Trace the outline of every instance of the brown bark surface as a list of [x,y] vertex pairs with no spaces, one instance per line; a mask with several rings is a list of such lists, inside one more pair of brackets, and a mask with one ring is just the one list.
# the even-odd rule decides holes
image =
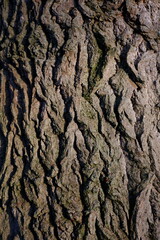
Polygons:
[[5,240],[72,240],[160,240],[160,83],[160,56],[159,52],[160,42],[160,0],[119,0],[115,1],[99,0],[0,0],[0,239]]

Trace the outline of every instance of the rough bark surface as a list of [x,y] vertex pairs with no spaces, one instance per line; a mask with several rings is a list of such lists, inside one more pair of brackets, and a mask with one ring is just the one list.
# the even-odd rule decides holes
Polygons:
[[160,0],[120,0],[116,1],[86,0],[0,0],[0,143],[0,239],[29,240],[35,239],[58,240],[82,239],[91,240],[160,240],[160,235],[160,73],[160,56],[159,52],[160,42]]

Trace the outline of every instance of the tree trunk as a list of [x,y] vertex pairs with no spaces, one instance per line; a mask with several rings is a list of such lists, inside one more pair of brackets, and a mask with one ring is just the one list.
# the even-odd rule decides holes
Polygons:
[[0,0],[0,151],[0,239],[5,240],[38,240],[68,240],[72,239],[83,240],[160,240],[160,234],[160,118],[160,55],[158,51],[160,44],[160,24],[159,20],[160,12],[160,0],[120,0],[116,1],[88,0],[54,0]]

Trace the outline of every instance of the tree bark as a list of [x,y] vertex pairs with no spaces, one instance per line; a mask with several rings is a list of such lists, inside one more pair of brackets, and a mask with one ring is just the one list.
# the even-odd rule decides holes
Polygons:
[[0,137],[0,240],[30,240],[34,239],[59,240],[81,239],[92,240],[160,240],[160,135],[160,56],[159,52],[160,42],[160,0],[120,0],[116,1],[88,0],[54,0],[0,0]]

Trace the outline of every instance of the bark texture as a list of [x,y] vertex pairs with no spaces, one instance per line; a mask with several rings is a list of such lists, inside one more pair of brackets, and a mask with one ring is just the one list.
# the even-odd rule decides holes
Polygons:
[[115,1],[99,0],[0,0],[0,143],[0,240],[30,240],[34,239],[45,240],[68,240],[72,239],[83,240],[160,240],[160,81],[160,56],[159,52],[160,42],[160,0],[119,0]]

